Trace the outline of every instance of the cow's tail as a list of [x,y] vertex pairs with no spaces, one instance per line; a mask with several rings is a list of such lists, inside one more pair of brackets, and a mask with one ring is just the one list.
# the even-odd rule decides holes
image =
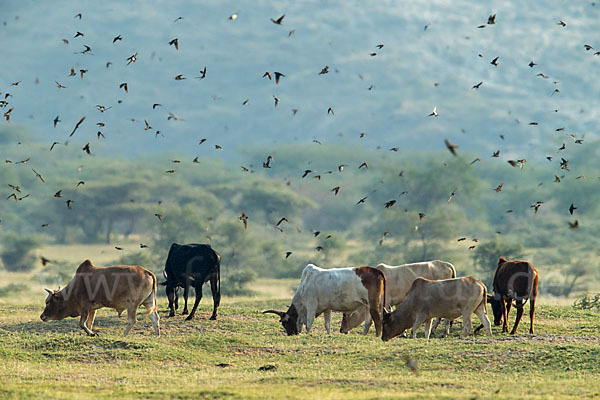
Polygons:
[[383,283],[383,299],[382,303],[383,307],[383,310],[385,310],[387,305],[386,306],[386,302],[387,292],[386,294],[387,288],[386,289],[387,284],[387,280],[385,275],[384,272],[376,269],[376,271],[378,271],[382,279]]
[[478,306],[482,306],[485,314],[487,315],[487,287],[483,284],[482,283],[483,289],[483,296],[482,300]]
[[149,314],[153,312],[157,312],[157,281],[156,277],[154,273],[150,272],[150,273],[152,280],[152,290],[150,296],[152,299],[152,306],[147,308],[146,307],[147,314]]
[[220,288],[220,267],[221,257],[219,253],[217,253],[217,292],[219,295],[219,297],[221,293]]

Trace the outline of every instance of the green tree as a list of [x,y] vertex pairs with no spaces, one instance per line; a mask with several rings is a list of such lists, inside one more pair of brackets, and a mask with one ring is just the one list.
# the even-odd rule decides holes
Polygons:
[[29,271],[35,267],[36,258],[33,251],[42,246],[42,238],[38,235],[28,234],[22,235],[14,233],[8,233],[3,235],[2,240],[3,246],[3,250],[0,255],[5,269],[12,272],[19,271]]

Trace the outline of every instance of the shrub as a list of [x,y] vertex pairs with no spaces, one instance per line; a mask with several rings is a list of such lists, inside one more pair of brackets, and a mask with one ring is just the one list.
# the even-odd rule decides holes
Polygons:
[[228,296],[246,296],[254,294],[255,292],[245,286],[255,279],[256,275],[253,271],[249,270],[238,270],[228,274],[224,277],[221,288],[222,294]]
[[32,252],[36,249],[42,246],[42,241],[40,237],[36,235],[21,235],[14,233],[10,233],[3,236],[3,250],[0,256],[2,259],[5,269],[12,272],[23,271],[28,271],[34,268],[36,259]]
[[10,284],[1,288],[0,289],[0,298],[9,296],[13,296],[16,293],[23,292],[23,291],[28,289],[27,285],[21,284]]
[[600,293],[593,295],[586,293],[577,299],[576,299],[572,307],[576,309],[586,310],[590,310],[594,309],[596,310],[600,310]]

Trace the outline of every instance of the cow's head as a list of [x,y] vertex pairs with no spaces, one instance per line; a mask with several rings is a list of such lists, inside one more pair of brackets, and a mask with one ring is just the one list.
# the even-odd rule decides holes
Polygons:
[[343,313],[342,321],[340,328],[340,333],[347,334],[351,330],[360,325],[365,319],[365,310],[362,306],[360,308],[352,312],[347,313]]
[[492,295],[487,295],[487,303],[491,304],[494,316],[494,325],[499,326],[502,324],[503,312],[503,300],[499,294]]
[[411,322],[409,318],[401,313],[399,308],[393,312],[389,312],[384,309],[383,313],[382,330],[382,334],[381,338],[383,341],[387,341],[397,336],[402,334],[407,329],[411,327],[414,321]]
[[295,306],[292,304],[286,312],[273,310],[268,310],[263,312],[263,314],[270,313],[278,315],[283,326],[288,336],[295,335],[299,334],[298,314]]
[[60,320],[68,316],[71,314],[67,306],[63,293],[59,291],[53,290],[45,289],[48,293],[45,303],[47,303],[43,312],[40,316],[41,320],[45,322],[52,320]]

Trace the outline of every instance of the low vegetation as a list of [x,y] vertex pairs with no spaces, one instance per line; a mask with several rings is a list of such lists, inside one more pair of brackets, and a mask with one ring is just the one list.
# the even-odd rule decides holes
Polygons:
[[[221,307],[219,321],[209,321],[210,303],[203,303],[194,321],[184,322],[182,316],[167,318],[165,301],[161,303],[162,337],[151,337],[150,322],[140,319],[127,339],[119,337],[125,322],[111,310],[101,310],[96,320],[98,337],[88,337],[78,328],[76,318],[43,323],[38,319],[43,305],[19,306],[0,306],[0,397],[17,399],[58,398],[72,399],[93,396],[97,398],[163,398],[173,396],[182,399],[212,398],[257,399],[306,398],[412,398],[419,397],[455,399],[490,398],[536,399],[570,397],[584,398],[599,395],[596,383],[600,378],[600,340],[597,336],[600,323],[600,314],[596,311],[554,306],[539,306],[536,323],[536,335],[508,336],[495,327],[493,340],[482,336],[460,340],[460,321],[454,325],[450,338],[425,340],[421,334],[416,340],[400,338],[385,343],[371,335],[364,337],[356,330],[347,335],[337,333],[327,336],[324,330],[322,317],[317,319],[314,332],[293,337],[286,337],[276,317],[260,314],[263,309],[287,305],[285,300],[227,300]],[[418,363],[414,371],[406,367],[406,358]],[[335,314],[334,325],[339,327],[340,317]],[[526,318],[521,329],[526,330],[528,323]]]

